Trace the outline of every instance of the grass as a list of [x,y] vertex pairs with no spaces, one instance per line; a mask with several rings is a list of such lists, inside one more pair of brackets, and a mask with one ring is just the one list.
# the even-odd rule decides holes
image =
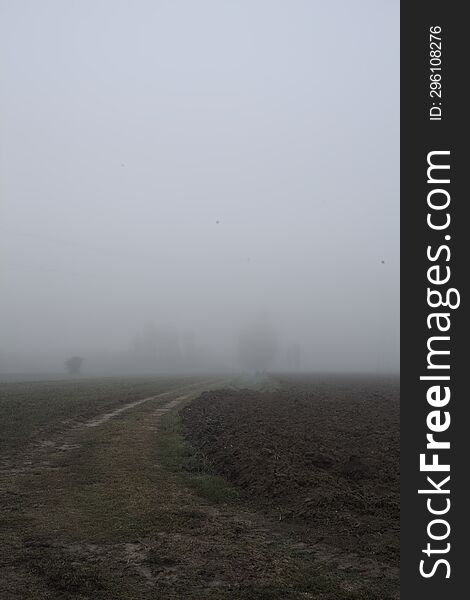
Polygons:
[[183,484],[187,485],[201,497],[211,503],[220,504],[236,499],[238,493],[223,478],[213,473],[211,466],[203,454],[192,447],[184,438],[182,432],[182,423],[178,412],[174,410],[165,415],[161,421],[157,443],[159,459],[162,465],[173,472],[179,474]]
[[[348,578],[360,591],[344,589],[344,577],[334,572],[328,572],[315,561],[315,556],[292,556],[286,562],[283,555],[286,550],[284,543],[279,540],[279,547],[273,547],[274,556],[270,559],[285,562],[281,572],[273,578],[246,583],[238,596],[236,588],[229,591],[208,593],[206,597],[211,598],[249,600],[294,600],[300,597],[330,600],[385,600],[390,597],[378,591],[364,589],[357,575],[350,574]],[[212,466],[205,455],[193,447],[184,437],[181,418],[177,409],[165,414],[161,421],[157,443],[159,461],[164,467],[176,475],[181,485],[186,486],[197,494],[201,499],[215,506],[227,504],[236,509],[240,499],[237,490],[221,477],[215,474]],[[198,528],[202,519],[200,512],[196,509],[186,513],[181,523],[182,529]],[[242,535],[233,543],[240,553],[257,551],[253,548],[245,547],[246,541]],[[265,386],[264,381],[259,384]]]
[[[293,600],[299,598],[329,600],[366,600],[368,596],[345,590],[335,569],[330,573],[311,556],[300,555],[292,549],[292,541],[272,531],[266,521],[246,512],[233,488],[213,472],[204,455],[194,450],[184,439],[180,417],[175,409],[158,419],[154,411],[169,401],[168,397],[144,403],[96,428],[63,427],[61,420],[90,418],[120,403],[159,393],[187,383],[174,380],[126,380],[47,383],[33,389],[31,397],[25,397],[26,387],[13,389],[20,412],[0,427],[9,435],[6,446],[11,450],[21,450],[46,433],[57,445],[74,443],[74,449],[63,453],[51,447],[45,452],[52,468],[13,473],[7,470],[1,474],[0,499],[0,519],[2,523],[2,546],[0,550],[0,597],[4,600],[90,600],[134,600],[138,599],[185,600]],[[3,414],[14,413],[15,399],[4,397],[0,404]],[[10,433],[8,427],[14,428],[22,414],[25,422]]]
[[173,387],[184,384],[184,379],[159,377],[151,378],[136,378],[115,378],[5,383],[0,383],[0,453],[10,453],[22,449],[25,444],[61,430],[71,421],[87,419],[121,403],[126,403],[147,396],[167,391]]

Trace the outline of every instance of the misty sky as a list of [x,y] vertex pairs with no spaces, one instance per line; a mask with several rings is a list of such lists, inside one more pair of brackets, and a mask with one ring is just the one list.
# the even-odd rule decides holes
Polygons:
[[281,362],[284,345],[299,341],[301,348],[304,369],[398,369],[399,274],[399,0],[53,0],[0,0],[0,352],[6,354],[38,353],[53,357],[130,349],[135,334],[147,321],[194,331],[198,342],[212,352],[229,354],[240,324],[257,314],[267,314],[279,333]]

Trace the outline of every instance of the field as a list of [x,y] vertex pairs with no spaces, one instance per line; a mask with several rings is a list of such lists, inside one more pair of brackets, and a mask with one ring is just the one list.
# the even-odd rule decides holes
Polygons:
[[354,381],[319,382],[321,381],[284,381],[279,391],[262,393],[249,390],[224,390],[205,393],[183,410],[183,422],[186,434],[192,445],[200,451],[216,472],[231,482],[241,491],[243,498],[272,518],[287,524],[295,531],[300,531],[306,541],[323,541],[349,552],[360,552],[364,560],[374,558],[382,562],[385,569],[381,575],[386,577],[392,567],[398,567],[399,553],[399,420],[397,387],[394,383]]
[[133,600],[141,598],[178,599],[254,599],[386,600],[398,597],[398,386],[394,380],[293,378],[285,376],[251,385],[217,377],[112,379],[45,382],[5,383],[0,385],[0,520],[0,598],[8,600],[62,599]]

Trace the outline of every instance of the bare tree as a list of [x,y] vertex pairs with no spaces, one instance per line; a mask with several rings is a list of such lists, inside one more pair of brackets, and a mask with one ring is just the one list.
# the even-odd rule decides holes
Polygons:
[[81,369],[82,364],[84,359],[78,356],[74,356],[66,360],[64,364],[67,370],[70,375],[80,375]]
[[241,332],[239,338],[238,347],[240,364],[244,368],[250,371],[260,373],[266,372],[269,367],[272,363],[277,353],[277,340],[275,332],[269,321],[265,318],[259,318]]
[[288,347],[286,352],[287,366],[289,370],[298,371],[300,370],[301,356],[301,351],[300,346],[297,342]]

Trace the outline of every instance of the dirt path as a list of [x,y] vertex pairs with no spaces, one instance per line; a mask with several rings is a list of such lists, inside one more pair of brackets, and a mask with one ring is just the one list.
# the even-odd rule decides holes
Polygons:
[[[85,423],[85,427],[95,427],[100,426],[109,420],[119,415],[124,412],[136,407],[146,402],[164,399],[174,394],[174,391],[170,391],[138,400],[127,404],[113,411],[105,413]],[[158,410],[166,412],[188,397],[188,394],[179,397],[175,400],[171,401],[163,408]],[[198,388],[205,389],[204,384],[201,388],[200,384],[188,386],[188,389]]]
[[213,380],[208,380],[175,388],[168,391],[127,403],[107,412],[101,413],[86,421],[78,420],[64,420],[62,430],[50,437],[27,444],[23,451],[13,456],[2,456],[0,467],[0,474],[13,475],[28,472],[38,472],[45,470],[57,468],[55,464],[58,458],[63,458],[63,453],[80,447],[80,436],[83,429],[99,427],[128,411],[148,402],[162,403],[176,395],[180,397],[182,392],[186,392],[186,397],[191,394],[196,395],[205,390],[216,387],[220,384]]
[[[130,541],[119,544],[119,552],[112,541],[119,532],[109,523],[100,529],[98,515],[89,515],[92,502],[99,513],[101,495],[104,506],[108,503],[119,508],[119,518],[128,521],[127,525],[131,527],[132,497],[120,489],[111,494],[107,481],[116,477],[118,482],[129,485],[137,478],[133,473],[129,478],[120,463],[106,465],[99,488],[107,488],[98,494],[92,482],[103,465],[101,459],[105,460],[102,450],[111,451],[114,445],[109,443],[117,431],[127,432],[129,424],[137,418],[132,413],[147,404],[151,407],[151,428],[145,426],[145,430],[155,432],[160,418],[180,403],[217,384],[213,380],[178,387],[169,391],[130,402],[113,410],[98,415],[91,420],[67,422],[63,430],[50,437],[27,445],[23,451],[11,457],[3,457],[0,473],[0,597],[18,600],[26,598],[133,598],[134,591],[124,596],[110,584],[113,594],[101,590],[102,568],[95,569],[97,580],[90,581],[87,565],[88,561],[111,562],[103,570],[107,579],[115,570],[115,563],[124,561],[126,576],[133,565],[147,583],[151,580],[148,568],[140,564],[139,542]],[[96,532],[105,531],[106,544],[98,544],[88,540],[92,524]],[[132,451],[117,438],[115,447],[119,452]],[[82,536],[79,523],[83,518],[86,522]],[[139,501],[140,491],[135,489],[136,500]],[[142,431],[133,431],[137,440]],[[53,572],[61,564],[60,575]],[[113,518],[112,507],[106,516]]]
[[305,540],[294,539],[259,515],[245,509],[233,498],[220,496],[219,482],[198,469],[198,463],[189,454],[177,429],[177,409],[207,388],[209,384],[197,383],[131,402],[71,427],[52,438],[37,443],[22,456],[22,462],[2,471],[1,478],[2,521],[0,555],[0,597],[5,600],[65,600],[137,600],[141,599],[178,600],[214,599],[259,600],[317,599],[322,600],[357,600],[376,597],[361,595],[361,568],[365,571],[369,565],[358,566],[353,557],[348,561],[333,550]]

